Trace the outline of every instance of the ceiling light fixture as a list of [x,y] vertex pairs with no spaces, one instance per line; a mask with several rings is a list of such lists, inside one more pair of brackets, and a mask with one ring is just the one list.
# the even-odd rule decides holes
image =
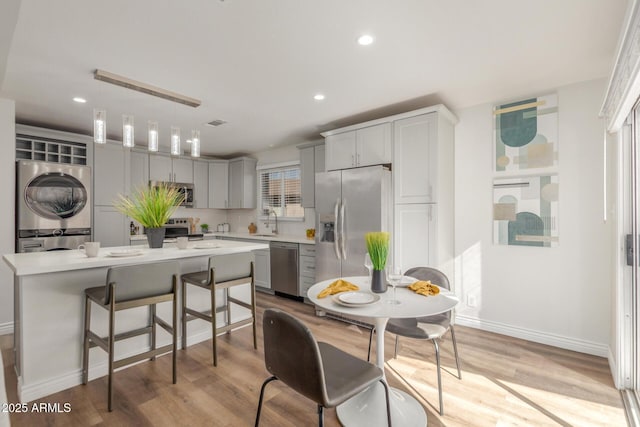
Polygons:
[[314,95],[314,99],[318,101],[324,100],[325,98],[325,96],[324,95],[319,93],[319,94]]
[[79,103],[85,103],[87,102],[86,99],[79,97],[74,97],[73,100],[74,102]]
[[157,152],[159,148],[158,141],[158,122],[149,120],[148,123],[148,151]]
[[180,155],[180,128],[178,127],[172,126],[171,129],[171,154],[174,155]]
[[94,109],[94,143],[102,144],[106,144],[106,111],[102,109]]
[[161,98],[193,107],[197,107],[201,105],[201,101],[196,99],[141,82],[140,82],[99,69],[94,70],[94,79],[102,81]]
[[134,117],[130,115],[123,115],[122,118],[123,127],[122,142],[124,147],[130,148],[134,147]]
[[374,40],[372,36],[367,34],[360,36],[357,40],[359,44],[365,46],[372,44]]
[[191,156],[194,157],[200,157],[200,131],[198,130],[192,130],[191,147]]

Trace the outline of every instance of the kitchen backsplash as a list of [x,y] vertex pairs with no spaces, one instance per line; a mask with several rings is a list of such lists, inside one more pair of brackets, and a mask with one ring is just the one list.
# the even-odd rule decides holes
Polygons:
[[205,223],[209,225],[210,231],[215,231],[218,224],[228,222],[227,217],[227,211],[220,209],[201,209],[178,207],[176,212],[171,216],[175,218],[190,218],[188,217],[201,218],[196,228],[198,233],[200,232],[200,225]]
[[[265,220],[258,220],[258,210],[237,209],[228,211],[226,220],[230,225],[232,232],[244,232],[248,233],[248,226],[252,221],[258,228],[257,234],[271,233],[271,229],[265,226]],[[305,221],[284,221],[278,220],[278,233],[284,235],[305,236],[306,229],[315,228],[315,210],[312,208],[305,208]],[[270,217],[270,227],[273,227],[275,221],[273,215]]]
[[[226,223],[230,223],[230,231],[234,232],[247,233],[249,224],[253,222],[258,228],[257,233],[262,234],[271,232],[271,228],[267,228],[265,224],[266,220],[258,220],[258,210],[240,209],[231,210],[213,209],[198,209],[179,207],[172,217],[177,218],[187,218],[189,217],[200,218],[197,228],[197,232],[200,232],[200,225],[205,223],[209,225],[210,231],[216,231],[218,224]],[[284,221],[278,220],[278,234],[298,236],[305,236],[306,229],[315,228],[315,210],[312,208],[305,208],[305,221]],[[271,215],[270,222],[270,226],[273,227],[275,218]]]

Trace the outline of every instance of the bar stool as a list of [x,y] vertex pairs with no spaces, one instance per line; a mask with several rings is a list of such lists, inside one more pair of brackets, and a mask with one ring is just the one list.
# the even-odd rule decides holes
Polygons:
[[[182,282],[182,348],[187,349],[187,322],[196,319],[200,319],[210,322],[212,326],[212,337],[213,365],[217,367],[217,334],[230,331],[234,328],[246,325],[252,324],[254,349],[257,349],[256,326],[256,310],[253,253],[239,253],[237,254],[223,255],[210,257],[208,263],[208,270],[203,272],[188,273],[181,276]],[[212,309],[202,312],[187,307],[187,285],[194,285],[209,290]],[[230,287],[250,284],[251,302],[247,303],[230,295]],[[251,318],[231,323],[231,303],[251,310]],[[218,327],[216,316],[220,312],[226,312],[226,325]],[[224,290],[224,304],[217,308],[216,290]]]
[[[174,262],[164,262],[139,265],[112,267],[107,270],[106,286],[94,287],[85,290],[85,307],[82,380],[86,386],[88,379],[89,349],[97,346],[108,353],[108,410],[112,412],[113,388],[113,373],[115,369],[149,358],[154,361],[156,356],[170,351],[172,352],[173,384],[176,384],[177,316],[177,280],[178,264]],[[115,312],[142,306],[149,306],[149,322],[147,326],[115,335]],[[150,334],[150,350],[118,360],[114,360],[114,342],[145,334]],[[109,312],[109,326],[108,336],[103,338],[91,331],[91,308],[92,302]],[[172,300],[172,326],[156,316],[156,304]],[[156,323],[172,335],[172,343],[156,349]]]

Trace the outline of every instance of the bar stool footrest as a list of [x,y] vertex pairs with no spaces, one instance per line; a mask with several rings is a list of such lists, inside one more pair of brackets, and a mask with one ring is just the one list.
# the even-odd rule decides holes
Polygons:
[[122,359],[114,361],[114,369],[129,365],[136,362],[149,359],[162,354],[167,353],[172,351],[173,345],[169,344],[158,348],[154,350],[151,350],[135,355]]

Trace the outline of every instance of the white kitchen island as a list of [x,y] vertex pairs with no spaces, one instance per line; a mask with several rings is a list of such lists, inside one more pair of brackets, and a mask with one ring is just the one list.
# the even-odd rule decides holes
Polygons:
[[[89,258],[77,250],[3,255],[3,259],[14,272],[14,340],[15,366],[18,379],[18,396],[23,403],[81,384],[84,289],[105,284],[107,269],[112,266],[141,264],[153,262],[175,260],[179,262],[180,274],[197,271],[206,271],[209,256],[247,252],[268,248],[267,244],[229,241],[215,241],[215,247],[194,248],[199,242],[190,242],[189,248],[181,250],[171,244],[159,249],[136,247],[142,251],[142,255],[125,257],[109,256],[114,251],[131,250],[131,246],[102,248],[96,258]],[[148,308],[140,308],[119,312],[116,317],[116,333],[144,326],[148,319]],[[116,343],[116,360],[149,348],[149,340],[145,335]],[[211,325],[203,321],[192,321],[189,328],[188,346],[211,338]],[[107,375],[107,357],[105,352],[92,349],[89,380]],[[194,301],[193,308],[206,310],[210,301],[207,290],[189,288],[189,302]],[[106,336],[108,323],[106,310],[92,310],[92,327]],[[249,303],[250,289],[247,285],[234,288],[233,295]],[[170,303],[158,305],[158,315],[170,323],[171,317]],[[248,310],[233,307],[231,322],[250,317]],[[157,346],[170,343],[170,335],[159,328]],[[219,313],[218,322],[225,322],[224,313]],[[224,302],[222,292],[218,300]]]

